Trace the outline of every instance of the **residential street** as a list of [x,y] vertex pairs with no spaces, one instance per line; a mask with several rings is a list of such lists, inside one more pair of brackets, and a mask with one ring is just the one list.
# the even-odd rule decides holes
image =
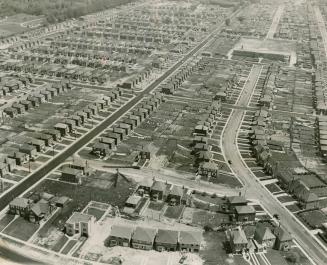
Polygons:
[[[252,172],[245,164],[238,150],[237,143],[238,130],[242,122],[245,111],[241,109],[234,109],[223,133],[222,148],[227,159],[232,161],[231,167],[235,174],[237,174],[242,181],[247,191],[247,197],[258,200],[271,214],[278,214],[281,220],[281,224],[289,231],[300,245],[304,248],[307,253],[317,265],[326,264],[327,257],[327,253],[310,235],[306,233],[304,229],[295,219],[272,195],[256,178]],[[255,66],[251,72],[249,80],[242,92],[239,100],[237,104],[239,106],[247,106],[250,100],[252,91],[254,90],[261,68],[261,66]]]

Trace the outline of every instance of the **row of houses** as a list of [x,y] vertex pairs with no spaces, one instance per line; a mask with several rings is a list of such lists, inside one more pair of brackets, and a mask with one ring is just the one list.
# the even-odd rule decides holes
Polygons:
[[165,94],[174,94],[174,93],[182,84],[188,77],[196,68],[199,62],[199,61],[198,57],[185,66],[181,67],[176,74],[169,78],[165,82],[161,84],[161,92]]
[[71,200],[67,197],[63,196],[59,197],[44,192],[30,198],[21,197],[17,197],[9,203],[9,214],[18,215],[33,223],[39,223],[44,220],[48,219],[51,215],[58,207],[62,208],[66,206]]
[[52,77],[60,77],[64,78],[84,81],[95,82],[102,84],[109,79],[108,70],[106,69],[96,69],[88,67],[75,65],[74,69],[65,65],[55,64],[35,64],[35,62],[26,62],[19,60],[12,60],[0,63],[0,69],[7,71],[12,71],[28,73],[32,74],[45,75]]
[[136,249],[149,250],[154,249],[158,251],[178,251],[199,252],[201,244],[202,238],[202,232],[186,231],[181,231],[162,229],[157,229],[146,227],[137,226],[135,229],[132,227],[120,225],[112,225],[109,237],[105,240],[105,245],[112,247],[116,246],[131,247]]
[[59,138],[66,136],[69,133],[74,133],[77,127],[80,127],[100,111],[109,106],[113,102],[119,98],[122,94],[122,89],[116,89],[100,99],[96,100],[95,102],[91,103],[81,110],[76,112],[71,116],[66,118],[61,122],[54,125],[54,129],[60,132]]
[[294,153],[287,150],[282,142],[275,141],[267,139],[267,130],[266,126],[267,122],[267,118],[264,118],[267,112],[264,112],[264,116],[259,115],[254,118],[255,124],[249,133],[250,140],[253,148],[253,153],[256,158],[258,164],[263,167],[266,172],[277,178],[284,189],[294,195],[303,209],[313,209],[319,207],[319,198],[317,194],[324,194],[327,187],[322,181],[320,181],[318,176],[303,169],[301,164],[296,157]]
[[237,254],[241,254],[245,252],[264,252],[272,248],[281,251],[288,251],[292,246],[292,237],[288,231],[281,227],[272,227],[267,224],[259,223],[254,226],[246,226],[242,227],[240,226],[226,231],[226,240],[230,247],[232,253]]
[[194,136],[193,143],[193,153],[196,158],[196,163],[198,166],[198,173],[203,176],[210,177],[218,177],[219,170],[217,164],[212,161],[213,155],[211,152],[212,145],[208,145],[208,138],[213,130],[217,123],[217,119],[219,119],[221,114],[221,100],[214,100],[210,106],[206,110],[206,115],[204,115],[203,119],[198,122],[194,129],[193,138]]
[[92,153],[98,156],[103,157],[107,156],[112,153],[112,150],[124,140],[126,139],[131,132],[137,127],[154,111],[155,111],[164,100],[163,96],[160,94],[155,94],[145,101],[140,104],[130,115],[125,118],[120,122],[112,127],[111,131],[104,134],[99,138],[95,141],[92,147]]
[[325,116],[319,116],[317,119],[317,125],[318,131],[317,133],[319,141],[319,146],[320,152],[325,161],[327,161],[327,117]]
[[71,85],[69,80],[63,80],[59,83],[55,83],[51,85],[53,86],[46,85],[42,88],[40,92],[27,96],[26,99],[21,100],[12,104],[11,107],[7,107],[2,111],[6,114],[11,118],[13,118],[17,116],[18,115],[23,114],[33,108],[39,107],[40,105],[41,104],[52,99],[54,97],[61,93],[66,91],[67,89],[71,89]]

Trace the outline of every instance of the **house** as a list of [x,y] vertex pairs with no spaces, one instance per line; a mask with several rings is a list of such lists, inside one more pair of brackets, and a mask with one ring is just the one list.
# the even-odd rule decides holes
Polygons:
[[18,115],[18,112],[16,108],[10,107],[8,107],[6,108],[2,111],[10,117],[10,118],[14,118],[15,117]]
[[298,179],[294,180],[292,180],[289,186],[289,191],[295,195],[304,209],[313,209],[318,208],[319,204],[319,200],[318,196],[314,193],[310,191],[310,189],[302,180]]
[[8,155],[8,158],[11,158],[15,160],[17,165],[22,165],[28,162],[29,160],[29,155],[25,153],[20,152],[16,151],[18,152],[13,152],[13,153]]
[[127,200],[125,203],[125,207],[126,207],[130,208],[135,209],[140,205],[142,197],[141,197],[137,195],[131,195]]
[[163,182],[159,181],[154,181],[154,182],[151,188],[151,198],[156,201],[159,200],[165,200],[166,198],[167,188],[167,184]]
[[19,103],[16,102],[12,104],[12,108],[16,109],[18,114],[23,114],[25,111],[25,106]]
[[179,232],[174,230],[171,230],[159,229],[157,235],[155,239],[155,249],[158,251],[176,251],[178,246],[178,240]]
[[67,124],[63,123],[57,123],[54,127],[54,129],[60,132],[61,137],[62,137],[68,134],[69,130],[69,126]]
[[65,208],[64,207],[72,200],[68,197],[64,196],[59,196],[61,197],[53,197],[51,200],[52,203],[57,207]]
[[111,138],[115,140],[115,144],[116,146],[121,142],[121,138],[120,134],[112,132],[109,132],[104,135],[104,136],[108,138]]
[[28,155],[29,155],[30,158],[35,158],[37,155],[37,150],[35,146],[28,144],[24,144],[20,146],[19,151],[19,152],[24,153]]
[[167,201],[168,201],[170,205],[180,205],[182,203],[182,199],[184,195],[184,188],[179,186],[173,185],[173,186],[169,192],[168,196],[167,197]]
[[82,182],[83,175],[81,171],[82,170],[75,169],[68,166],[64,166],[62,170],[61,176],[60,179],[67,182],[76,183],[81,184]]
[[140,196],[149,196],[151,192],[151,187],[152,187],[154,182],[153,179],[149,179],[148,178],[144,179],[141,183],[140,181],[137,191]]
[[114,225],[111,227],[111,231],[109,236],[106,241],[106,246],[112,247],[117,246],[129,247],[130,245],[133,232],[134,229],[132,227],[120,225]]
[[179,235],[179,247],[181,251],[195,252],[199,252],[202,239],[202,234],[201,232],[189,231],[181,231]]
[[50,215],[53,209],[49,202],[43,199],[41,199],[41,200],[31,206],[29,216],[29,221],[34,223],[38,223],[43,219]]
[[86,214],[77,212],[74,212],[70,218],[66,221],[65,228],[66,232],[69,236],[73,236],[77,234],[81,236],[85,236],[87,237],[91,235],[93,231],[93,229],[95,222],[95,217],[91,215]]
[[119,135],[120,136],[120,140],[122,140],[126,139],[127,134],[125,130],[121,128],[117,127],[113,127],[113,132]]
[[244,232],[242,228],[239,227],[237,230],[227,231],[227,238],[229,239],[229,243],[231,248],[232,253],[237,254],[244,253],[242,252],[247,251],[248,247],[248,241]]
[[[92,149],[92,153],[98,156],[102,156],[104,157],[110,154],[111,152],[111,148],[107,144],[99,142],[100,141],[97,141],[93,144]],[[109,139],[111,139],[110,137]]]
[[16,198],[12,200],[9,204],[9,213],[12,214],[19,215],[23,217],[25,217],[28,215],[30,208],[32,204],[32,201],[28,199],[20,197],[16,197]]
[[68,132],[72,132],[74,131],[76,127],[76,123],[75,120],[74,120],[70,118],[66,119],[63,121],[63,125],[64,124],[68,126]]
[[54,141],[60,141],[61,139],[61,132],[59,130],[53,129],[46,129],[48,130],[44,130],[43,133],[51,136],[52,137]]
[[8,173],[9,173],[9,169],[7,164],[2,162],[0,162],[0,176],[3,177]]
[[247,201],[244,196],[230,196],[232,197],[228,197],[227,200],[228,207],[230,210],[234,210],[236,206],[243,206],[247,205],[248,202]]
[[278,250],[287,251],[289,250],[292,244],[292,237],[290,233],[281,227],[279,226],[274,229],[273,232],[276,237],[274,248]]
[[52,146],[53,142],[53,137],[51,135],[43,133],[41,133],[37,135],[36,138],[42,140],[45,144],[47,146]]
[[253,206],[247,205],[243,206],[235,206],[236,220],[238,222],[243,222],[254,221],[255,219],[256,212]]
[[136,227],[132,237],[132,247],[136,249],[149,250],[153,249],[153,246],[156,234],[157,234],[157,230],[152,228],[140,227]]
[[219,173],[219,169],[217,164],[213,162],[203,162],[199,164],[198,170],[198,174],[200,174],[202,176],[209,177],[207,178],[214,177],[218,177]]
[[21,99],[20,104],[24,106],[25,110],[26,111],[30,110],[32,107],[32,103],[30,101],[26,100],[22,100]]
[[254,235],[254,240],[255,240],[260,244],[264,246],[264,248],[271,248],[273,247],[275,243],[276,237],[272,232],[269,227],[268,227],[261,223],[259,223],[256,227],[256,229]]
[[113,149],[116,146],[115,141],[116,143],[115,139],[106,137],[101,137],[99,140],[99,142],[104,144],[108,146],[109,149]]
[[208,132],[209,132],[209,128],[207,126],[201,125],[197,125],[194,130],[194,134],[195,133],[198,135],[203,136],[207,136]]
[[46,148],[45,143],[43,140],[37,139],[32,138],[32,140],[31,138],[28,142],[27,140],[27,144],[34,146],[36,148],[37,152],[45,152]]

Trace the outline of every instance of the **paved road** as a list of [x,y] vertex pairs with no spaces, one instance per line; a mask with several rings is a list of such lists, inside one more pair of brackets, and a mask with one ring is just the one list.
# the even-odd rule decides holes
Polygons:
[[[252,199],[255,199],[261,202],[264,207],[272,214],[277,213],[281,219],[281,223],[293,236],[297,241],[307,252],[310,257],[319,265],[327,264],[327,252],[308,234],[306,234],[305,230],[277,200],[273,196],[273,195],[258,182],[256,178],[249,168],[245,166],[238,149],[236,140],[238,134],[238,130],[241,124],[243,116],[245,112],[241,109],[235,109],[232,113],[230,118],[223,133],[222,144],[223,142],[222,149],[224,152],[226,159],[231,160],[232,162],[231,168],[241,179],[247,191],[247,196]],[[255,66],[250,74],[249,82],[245,86],[238,103],[239,106],[247,106],[249,102],[250,98],[260,71],[261,66]]]
[[27,264],[40,265],[44,265],[47,263],[40,262],[25,256],[12,250],[8,248],[3,246],[0,243],[0,264],[6,264],[10,262],[10,264],[24,264],[29,265]]

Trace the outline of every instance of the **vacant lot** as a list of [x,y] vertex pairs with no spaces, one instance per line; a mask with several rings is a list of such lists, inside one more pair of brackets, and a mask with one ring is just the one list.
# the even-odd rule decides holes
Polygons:
[[8,226],[3,232],[4,233],[22,240],[26,241],[36,232],[39,227],[39,225],[30,222],[21,217],[19,217]]
[[212,227],[217,227],[221,225],[223,223],[227,223],[229,220],[229,216],[226,214],[218,213],[214,213],[203,210],[198,210],[194,212],[192,220],[192,223],[196,225],[202,226],[208,225]]

